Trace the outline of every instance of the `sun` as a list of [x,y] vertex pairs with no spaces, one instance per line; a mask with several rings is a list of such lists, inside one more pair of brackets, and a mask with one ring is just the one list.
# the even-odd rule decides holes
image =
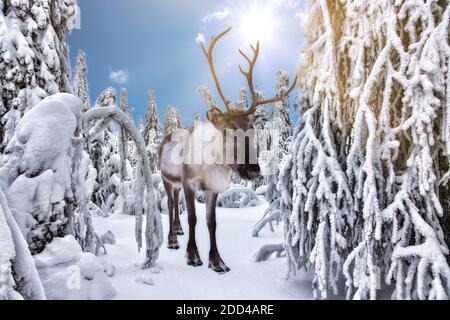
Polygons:
[[277,24],[277,19],[274,14],[274,10],[268,5],[264,6],[258,5],[256,4],[247,10],[244,10],[241,14],[238,20],[238,28],[242,38],[242,40],[248,43],[255,43],[258,41],[266,43],[271,42],[274,40],[275,33]]

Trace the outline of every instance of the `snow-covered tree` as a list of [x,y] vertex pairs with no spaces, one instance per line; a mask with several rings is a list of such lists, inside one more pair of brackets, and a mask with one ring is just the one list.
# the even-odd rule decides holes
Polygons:
[[105,107],[110,106],[115,104],[116,100],[116,91],[114,88],[110,87],[109,87],[102,92],[97,99],[95,105],[95,107]]
[[[159,119],[156,100],[156,96],[154,92],[149,92],[149,104],[148,109],[146,115],[146,125],[144,131],[144,138],[147,144],[154,143],[158,145],[161,143],[163,137],[162,130]],[[150,131],[153,130],[154,137],[151,137],[155,140],[150,140]]]
[[[9,158],[5,165],[0,169],[0,180],[8,201],[8,205],[32,253],[39,253],[55,237],[68,234],[76,235],[75,229],[74,208],[82,209],[82,203],[88,205],[92,190],[94,172],[90,171],[90,162],[81,147],[83,140],[80,134],[81,122],[81,101],[71,94],[56,94],[45,99],[28,112],[20,121],[14,136],[6,148]],[[84,220],[83,212],[79,214]]]
[[143,136],[145,128],[144,124],[144,121],[141,115],[139,115],[138,118],[138,129]]
[[[288,156],[289,152],[290,143],[292,139],[293,129],[290,114],[290,96],[285,99],[275,104],[270,121],[265,125],[269,135],[269,150],[263,153],[259,159],[261,167],[272,173],[265,179],[267,185],[260,188],[263,192],[267,201],[269,202],[269,207],[264,214],[262,219],[255,225],[252,232],[252,236],[257,237],[262,229],[268,224],[272,232],[274,231],[273,222],[280,222],[282,216],[280,208],[281,204],[280,193],[278,189],[279,173],[279,166],[284,158]],[[281,95],[289,89],[290,85],[288,72],[284,70],[280,70],[277,74],[276,90],[277,95]],[[256,261],[261,261],[269,258],[271,254],[270,250],[276,249],[275,252],[281,252],[280,245],[270,245],[267,247],[263,247],[257,255]]]
[[154,129],[151,129],[148,134],[148,139],[149,143],[147,143],[147,152],[151,163],[153,168],[157,169],[158,167],[158,156],[160,144],[158,135]]
[[250,106],[249,103],[248,98],[247,87],[245,86],[241,89],[238,102],[236,104],[236,109],[239,110],[248,110]]
[[[97,178],[93,196],[93,200],[96,205],[103,210],[107,208],[112,209],[114,201],[118,194],[116,188],[116,183],[115,174],[120,175],[120,163],[116,164],[117,160],[120,162],[120,158],[118,156],[118,138],[113,131],[111,127],[108,127],[93,139],[89,140],[90,150],[90,157],[97,172]],[[109,107],[115,105],[116,99],[116,92],[114,88],[108,88],[102,92],[96,101],[95,107]],[[87,129],[91,128],[91,124],[87,123]],[[106,214],[111,213],[111,211],[105,211]],[[108,206],[108,198],[110,202]]]
[[[257,139],[255,141],[259,161],[266,153],[270,148],[270,140],[268,136],[269,132],[267,129],[271,129],[268,127],[269,121],[269,113],[267,107],[269,106],[264,106],[257,109],[252,116],[252,122],[253,126],[256,131],[257,135]],[[267,183],[266,178],[261,176],[254,181],[250,182],[250,188],[255,191],[260,187]],[[264,92],[258,87],[255,90],[257,100],[264,100],[265,98]]]
[[316,297],[326,298],[339,290],[338,279],[345,275],[348,298],[377,299],[378,279],[395,286],[393,299],[447,299],[450,295],[450,268],[445,257],[449,254],[441,223],[448,214],[448,184],[450,156],[449,113],[450,53],[449,38],[450,6],[447,1],[427,0],[396,1],[392,0],[372,1],[353,0],[334,2],[310,0],[308,18],[305,28],[306,43],[299,74],[302,97],[301,121],[294,137],[290,154],[283,163],[279,185],[282,195],[282,209],[285,214],[287,256],[291,272],[303,267],[312,269],[314,274],[313,285]]
[[[130,140],[125,129],[119,127],[116,131],[112,131],[109,127],[102,132],[110,137],[107,142],[108,148],[103,150],[103,160],[102,175],[99,181],[101,198],[106,201],[103,208],[106,214],[114,213],[115,214],[126,214],[130,215],[134,214],[134,197],[132,193],[133,179],[133,174],[132,161],[135,154],[135,149],[133,144]],[[128,104],[127,90],[122,88],[120,94],[120,109],[125,115],[129,117],[129,121],[134,122],[130,117],[130,108]]]
[[28,248],[28,245],[20,229],[9,208],[6,196],[0,186],[0,243],[2,250],[0,250],[0,300],[18,300],[22,299],[35,300],[40,300],[45,299],[45,293],[31,254]]
[[[264,106],[259,108],[254,112],[252,116],[254,119],[253,125],[256,130],[264,130],[267,126],[268,121],[269,123],[270,116],[269,118],[268,106]],[[260,101],[265,99],[265,95],[263,91],[259,88],[258,87],[255,89],[255,93],[258,101]]]
[[[128,136],[122,130],[118,130],[119,150],[120,159],[122,163],[120,168],[121,172],[120,174],[122,181],[131,180],[132,173],[131,172],[131,164],[133,161],[134,154],[133,152],[134,146],[132,142]],[[133,109],[128,103],[128,94],[127,89],[123,88],[120,91],[120,109],[124,113],[129,116],[130,120],[133,121]]]
[[146,125],[144,131],[144,138],[146,142],[148,154],[153,168],[158,168],[158,153],[159,147],[162,141],[163,137],[162,129],[159,120],[156,101],[156,96],[154,92],[149,92],[149,106],[146,115]]
[[91,105],[89,92],[88,77],[88,71],[86,55],[81,49],[78,54],[73,82],[73,93],[82,101],[83,105],[83,113],[89,110]]
[[198,93],[200,93],[204,97],[207,109],[207,110],[211,110],[217,108],[219,108],[217,104],[214,96],[210,89],[206,86],[200,86],[198,89]]
[[63,38],[71,27],[76,11],[76,0],[56,0],[51,2],[40,0],[22,0],[20,1],[1,1],[0,6],[0,112],[2,119],[0,126],[0,139],[4,148],[13,135],[13,129],[22,115],[46,96],[59,92],[71,92],[70,78],[71,74],[68,58],[68,47]]
[[117,153],[110,153],[105,160],[102,170],[103,177],[100,181],[101,186],[100,191],[102,198],[105,202],[102,208],[106,214],[119,214],[123,213],[124,206],[123,189],[123,182],[125,182],[121,179],[122,167],[123,163],[119,154]]
[[[270,122],[271,128],[277,128],[280,133],[282,142],[289,141],[293,134],[293,127],[291,118],[290,114],[291,108],[290,97],[288,96],[282,101],[275,103],[273,111]],[[276,89],[277,95],[281,95],[289,89],[290,85],[289,75],[286,70],[281,70],[277,72],[277,76]],[[288,148],[286,142],[281,147],[285,153]]]
[[120,108],[122,112],[123,112],[131,118],[129,119],[133,119],[129,116],[131,115],[131,107],[129,106],[128,99],[128,92],[126,88],[121,88],[120,93]]
[[[120,169],[120,176],[122,181],[129,180],[131,179],[131,173],[128,169],[129,165],[128,161],[131,155],[129,151],[129,138],[123,130],[119,130],[118,133],[119,150],[119,154],[121,162]],[[131,108],[129,107],[127,90],[124,88],[122,88],[120,94],[120,108],[123,113],[130,116],[130,112]],[[132,120],[131,116],[129,120]]]
[[167,110],[166,119],[164,126],[164,136],[168,136],[178,129],[182,127],[181,123],[181,119],[179,111],[175,108],[171,106],[169,106]]
[[[267,161],[271,161],[275,164],[280,164],[283,159],[286,155],[293,135],[293,128],[290,113],[290,97],[288,96],[283,101],[277,102],[274,106],[270,121],[266,125],[266,129],[270,131],[271,135],[269,153]],[[266,200],[271,203],[280,197],[277,189],[278,179],[278,170],[275,171],[266,179],[267,183]],[[276,91],[277,95],[281,95],[289,89],[290,85],[289,76],[287,70],[279,70],[277,74]]]

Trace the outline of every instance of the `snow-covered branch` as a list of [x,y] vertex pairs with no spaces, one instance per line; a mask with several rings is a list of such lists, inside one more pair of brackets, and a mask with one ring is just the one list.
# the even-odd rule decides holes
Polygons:
[[[115,121],[121,128],[135,143],[139,166],[136,183],[138,194],[136,194],[137,211],[136,216],[136,238],[138,243],[138,247],[142,248],[142,240],[141,236],[142,228],[142,215],[146,214],[146,229],[145,233],[146,239],[146,260],[143,267],[152,267],[155,263],[159,254],[159,249],[162,244],[162,227],[160,213],[156,205],[155,192],[152,179],[152,170],[146,150],[146,145],[144,139],[140,133],[135,127],[133,121],[123,112],[118,108],[114,106],[102,107],[93,108],[83,115],[83,122],[88,123],[98,120],[100,123],[105,124],[109,121]],[[100,125],[96,130],[104,129],[105,125]],[[97,135],[98,131],[92,131],[93,135]]]

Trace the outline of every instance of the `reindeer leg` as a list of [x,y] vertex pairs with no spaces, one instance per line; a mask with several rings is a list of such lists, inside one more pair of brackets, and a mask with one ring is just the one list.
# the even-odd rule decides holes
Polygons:
[[187,254],[186,256],[188,265],[196,267],[203,265],[203,263],[200,258],[197,247],[195,237],[195,229],[197,221],[195,205],[195,192],[187,183],[184,186],[185,197],[187,205],[188,214],[189,230],[189,239],[187,249]]
[[216,218],[216,206],[218,194],[210,192],[207,192],[206,195],[207,222],[210,235],[210,243],[209,264],[209,268],[218,273],[223,274],[230,271],[230,268],[226,266],[221,258],[217,248],[216,239],[216,225],[217,227]]
[[178,250],[179,248],[178,240],[177,239],[177,235],[174,228],[174,198],[173,187],[168,182],[164,181],[164,184],[166,191],[168,199],[168,203],[169,225],[168,246],[169,249],[174,250]]
[[180,189],[174,189],[174,207],[175,211],[174,224],[174,229],[177,235],[184,235],[180,220],[179,205],[179,195]]

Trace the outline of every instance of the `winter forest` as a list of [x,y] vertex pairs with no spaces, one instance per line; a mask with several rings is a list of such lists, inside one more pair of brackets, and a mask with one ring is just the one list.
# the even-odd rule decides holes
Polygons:
[[[96,76],[99,58],[90,66],[90,56],[81,49],[71,62],[69,39],[79,16],[78,0],[0,0],[0,300],[207,299],[263,299],[450,300],[450,2],[446,0],[305,0],[294,31],[302,47],[283,51],[298,67],[292,71],[278,62],[276,54],[268,57],[278,70],[275,74],[264,72],[265,59],[257,62],[259,51],[270,51],[261,38],[246,42],[246,46],[226,48],[229,34],[240,34],[241,30],[226,22],[229,10],[205,16],[204,23],[215,19],[225,22],[217,31],[206,28],[196,44],[195,55],[203,59],[198,71],[208,76],[209,84],[196,83],[190,95],[202,98],[193,115],[174,103],[162,105],[158,91],[148,86],[145,106],[130,105],[133,82],[103,88],[99,96],[93,96],[90,84]],[[175,165],[166,158],[183,127],[194,144],[197,127],[206,127],[209,144],[211,132],[253,128],[258,134],[254,140],[224,142],[224,148],[255,150],[257,163],[250,165],[247,153],[243,164]],[[225,71],[216,65],[228,54],[236,55],[242,67],[233,64],[231,71],[242,81],[222,89],[220,81]],[[294,0],[282,10],[294,16]],[[149,59],[138,63],[156,65],[162,62]],[[268,81],[269,89],[261,89],[259,81]]]

